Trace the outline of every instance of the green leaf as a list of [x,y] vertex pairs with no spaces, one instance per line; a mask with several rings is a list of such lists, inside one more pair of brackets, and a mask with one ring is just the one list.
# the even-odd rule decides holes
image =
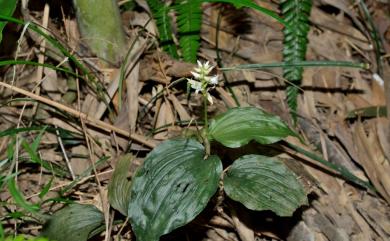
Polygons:
[[170,6],[166,2],[158,0],[146,0],[150,8],[158,29],[159,35],[160,44],[166,52],[170,54],[173,58],[178,58],[177,51],[176,47],[173,40],[172,23],[171,19],[169,16]]
[[130,199],[130,192],[131,182],[127,180],[127,177],[130,166],[134,158],[131,154],[127,154],[121,157],[120,157],[117,163],[110,182],[108,186],[108,199],[111,206],[120,212],[127,217],[128,206]]
[[[0,0],[0,14],[3,15],[8,16],[12,16],[15,9],[17,5],[17,0]],[[7,23],[6,21],[0,21],[0,44],[2,40],[2,32]]]
[[94,0],[73,0],[73,2],[76,12],[78,26],[81,34],[81,38],[88,47],[102,60],[107,61],[112,64],[118,64],[124,56],[125,51],[122,51],[127,47],[126,42],[125,34],[123,29],[118,6],[116,1],[100,1],[98,2]]
[[179,33],[179,43],[181,48],[183,59],[188,62],[196,63],[197,58],[197,54],[200,44],[200,34],[202,15],[201,6],[201,2],[195,1],[180,0],[175,6],[175,9],[177,13],[177,21]]
[[89,238],[91,233],[100,226],[104,224],[104,217],[102,212],[98,210],[95,206],[91,205],[73,204],[55,213],[45,225],[42,236],[46,237],[52,240],[61,241],[71,241],[69,240],[85,241]]
[[270,210],[281,216],[291,216],[296,209],[302,205],[307,203],[307,199],[305,191],[297,176],[279,159],[258,155],[246,155],[236,160],[229,169],[224,178],[224,189],[227,195],[234,200],[240,202],[249,209],[258,211],[265,210]]
[[45,185],[39,194],[39,198],[42,199],[43,199],[44,196],[49,192],[52,185],[52,183],[54,179],[54,177],[52,177],[49,182]]
[[138,241],[158,241],[159,237],[177,228],[186,224],[195,218],[205,207],[210,199],[217,190],[221,172],[222,172],[222,163],[218,157],[214,156],[204,159],[205,151],[203,146],[198,142],[192,139],[178,139],[165,141],[154,149],[146,158],[144,164],[137,172],[132,181],[131,196],[128,213],[134,231]]
[[387,110],[386,106],[368,106],[370,107],[366,107],[353,110],[349,112],[346,118],[349,119],[353,119],[359,117],[367,118],[378,117],[386,117],[387,115]]
[[299,137],[298,135],[291,130],[280,118],[255,107],[243,107],[239,108],[233,108],[224,113],[213,120],[211,122],[209,129],[209,140],[215,140],[221,143],[226,147],[235,148],[242,146],[248,143],[249,141],[254,140],[261,144],[272,144],[290,135]]
[[[283,58],[284,62],[291,64],[305,60],[308,41],[307,37],[310,29],[309,18],[312,5],[312,0],[282,0],[280,3],[280,8],[285,20],[289,26],[295,26],[292,28],[287,28],[283,29],[284,37]],[[297,104],[299,93],[299,86],[301,83],[303,72],[303,67],[295,67],[291,68],[284,68],[284,78],[288,80],[286,92],[287,101],[294,123],[297,121]]]
[[32,204],[26,201],[23,195],[20,191],[17,186],[14,178],[12,178],[8,180],[8,190],[17,205],[18,205],[27,211],[33,213],[37,213],[35,212],[39,211],[39,207],[37,206],[38,205]]

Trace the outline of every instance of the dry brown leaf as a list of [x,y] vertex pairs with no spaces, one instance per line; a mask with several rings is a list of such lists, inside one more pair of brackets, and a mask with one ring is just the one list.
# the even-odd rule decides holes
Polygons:
[[[379,193],[390,203],[390,169],[389,162],[385,158],[381,150],[378,141],[377,143],[376,132],[371,127],[364,129],[362,123],[358,122],[355,125],[354,139],[360,162],[371,181]],[[368,134],[367,136],[366,131]]]
[[130,127],[130,132],[134,132],[136,128],[137,119],[138,115],[138,108],[139,106],[138,101],[139,89],[140,91],[139,85],[140,87],[139,78],[139,63],[137,63],[131,71],[125,81],[126,81],[127,94],[128,112],[128,123]]
[[172,103],[175,110],[178,114],[181,121],[189,121],[191,118],[187,111],[186,110],[180,102],[176,97],[175,95],[171,94],[169,94],[168,98]]
[[239,236],[242,241],[255,241],[255,238],[254,231],[251,229],[242,221],[238,217],[235,210],[233,209],[231,210],[232,214],[232,218],[234,226]]
[[[90,167],[90,163],[88,159],[86,158],[82,158],[74,157],[70,159],[70,164],[74,174],[78,176],[79,175],[80,175]],[[88,149],[83,145],[80,145],[73,147],[71,150],[72,155],[81,156],[88,156],[89,154]]]
[[[174,123],[175,119],[173,111],[171,106],[168,101],[164,101],[161,105],[161,107],[158,113],[158,116],[156,122],[155,128],[157,128],[165,126],[165,125]],[[154,138],[160,140],[164,140],[168,138],[168,133],[167,131],[163,131],[159,133],[155,135],[154,134]]]

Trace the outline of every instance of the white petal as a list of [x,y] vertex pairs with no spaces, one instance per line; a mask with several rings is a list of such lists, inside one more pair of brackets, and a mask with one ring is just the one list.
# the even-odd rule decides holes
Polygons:
[[198,67],[201,68],[203,67],[201,66],[203,66],[201,61],[199,60],[197,60]]
[[197,93],[201,90],[202,90],[202,83],[191,79],[188,79],[189,84],[190,82],[191,88],[192,88],[196,90],[196,94]]
[[195,79],[199,79],[200,78],[200,74],[196,72],[190,71],[192,75],[193,75]]
[[209,83],[213,85],[217,85],[218,83],[218,77],[220,76],[217,75],[213,75],[215,76],[210,77],[208,81]]
[[212,106],[213,104],[213,100],[212,96],[208,93],[206,94],[207,98],[208,102],[209,101]]
[[194,68],[194,71],[198,73],[202,72],[201,71],[201,68]]

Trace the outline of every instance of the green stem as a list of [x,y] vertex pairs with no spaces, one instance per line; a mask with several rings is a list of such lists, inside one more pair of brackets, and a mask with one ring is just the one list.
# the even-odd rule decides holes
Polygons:
[[368,69],[369,65],[365,63],[357,63],[346,61],[295,61],[294,63],[282,62],[269,63],[261,64],[247,64],[230,67],[228,67],[220,68],[221,71],[242,70],[259,69],[274,68],[283,67],[346,67],[355,68]]
[[206,154],[204,158],[207,159],[207,158],[210,154],[210,144],[208,138],[208,118],[207,107],[208,103],[207,96],[207,90],[206,90],[202,92],[203,96],[204,112],[204,126],[202,130],[201,134],[205,148]]
[[204,110],[204,128],[207,135],[208,132],[208,121],[207,106],[207,94],[206,90],[203,94],[203,98]]

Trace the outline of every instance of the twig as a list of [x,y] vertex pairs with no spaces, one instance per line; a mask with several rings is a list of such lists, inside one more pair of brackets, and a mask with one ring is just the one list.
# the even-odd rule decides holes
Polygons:
[[53,107],[60,109],[76,117],[84,120],[87,124],[95,127],[105,131],[112,131],[120,135],[128,137],[133,140],[140,143],[145,145],[151,148],[155,148],[156,144],[153,140],[147,140],[144,136],[137,134],[132,134],[129,132],[102,121],[94,119],[86,114],[79,111],[74,110],[74,109],[60,103],[51,100],[41,96],[35,94],[25,90],[8,84],[0,81],[0,86],[6,87],[11,90],[24,95]]

